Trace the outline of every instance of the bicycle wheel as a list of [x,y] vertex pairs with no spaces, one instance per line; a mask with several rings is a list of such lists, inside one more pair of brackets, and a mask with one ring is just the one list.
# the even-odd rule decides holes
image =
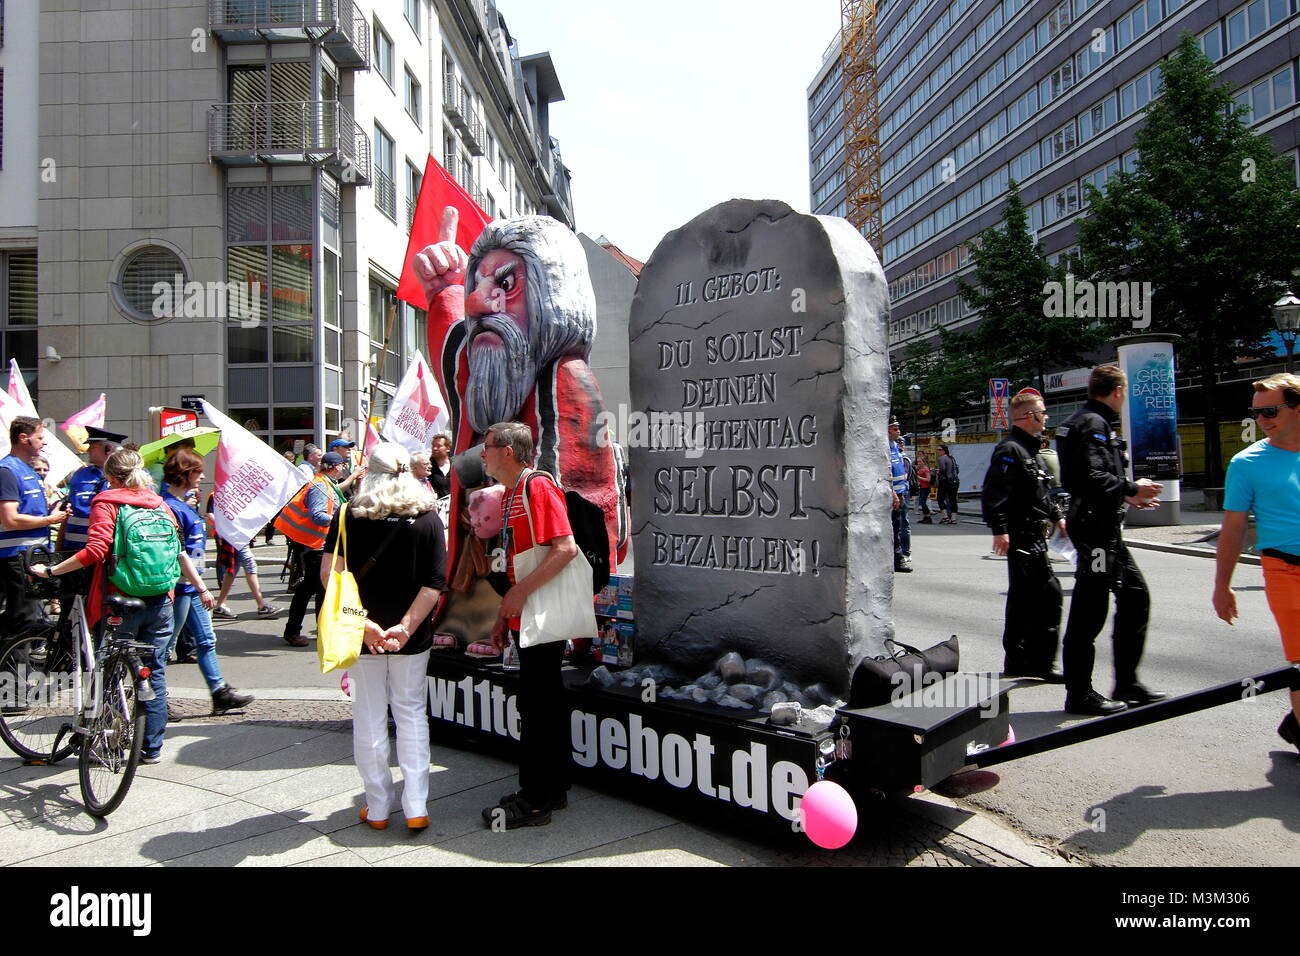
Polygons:
[[55,743],[64,727],[73,724],[76,718],[76,697],[70,647],[51,628],[24,634],[5,645],[0,652],[0,737],[17,754],[26,760],[53,763],[66,757],[74,748],[76,740],[71,731],[64,736],[58,751],[54,752]]
[[105,817],[119,806],[130,787],[140,760],[147,716],[137,700],[136,679],[124,657],[115,655],[104,666],[102,686],[103,699],[99,715],[86,723],[78,765],[80,787],[87,812],[94,817]]

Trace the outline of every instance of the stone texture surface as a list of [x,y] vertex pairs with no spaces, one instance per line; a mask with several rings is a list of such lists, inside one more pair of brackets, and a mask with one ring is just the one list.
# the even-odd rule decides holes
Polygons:
[[803,686],[819,681],[842,693],[858,660],[880,651],[891,632],[892,552],[885,427],[888,407],[887,288],[877,256],[845,220],[797,214],[782,202],[734,200],[715,207],[664,238],[644,268],[632,310],[629,333],[633,410],[646,416],[643,433],[630,432],[638,657],[665,659],[694,674],[706,670],[727,649],[766,661]]

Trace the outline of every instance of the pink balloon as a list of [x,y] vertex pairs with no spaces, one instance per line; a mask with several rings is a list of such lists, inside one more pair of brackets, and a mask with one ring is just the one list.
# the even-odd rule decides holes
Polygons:
[[341,690],[346,696],[351,697],[350,690],[350,683],[348,671],[344,671],[340,680],[340,686]]
[[1005,746],[1016,743],[1016,739],[1013,727],[1009,723],[1008,728],[1008,737],[998,746]]
[[856,807],[851,797],[843,787],[831,781],[821,780],[811,786],[803,795],[801,805],[804,830],[811,841],[824,849],[838,849],[846,845],[853,837],[858,823]]

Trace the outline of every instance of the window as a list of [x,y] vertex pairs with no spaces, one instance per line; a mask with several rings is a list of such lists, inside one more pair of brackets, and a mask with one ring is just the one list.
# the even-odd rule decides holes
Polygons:
[[403,0],[403,9],[404,15],[408,23],[418,36],[420,35],[420,7],[423,0]]
[[408,234],[412,229],[414,215],[422,183],[422,172],[407,159],[406,164],[406,185],[407,191],[406,214],[406,223]]
[[1212,28],[1200,36],[1199,40],[1202,50],[1211,61],[1216,62],[1223,56],[1222,37],[1218,22]]
[[[170,304],[153,291],[156,283],[165,283],[169,289],[176,283],[176,276],[180,274],[182,285],[187,279],[187,273],[181,261],[175,253],[168,249],[156,246],[148,246],[132,253],[124,259],[112,284],[112,292],[116,305],[133,319],[151,322],[171,315]],[[156,300],[165,311],[155,310]]]
[[1226,22],[1227,44],[1227,52],[1234,52],[1243,45],[1279,23],[1290,15],[1289,0],[1251,0],[1253,1],[1229,15]]
[[[402,309],[402,304],[398,302],[394,291],[372,279],[369,284],[370,320],[370,347],[372,375],[379,381],[396,386],[404,370],[402,364],[404,323],[400,322],[394,311]],[[387,396],[376,394],[376,402],[384,402]],[[374,415],[382,415],[378,407],[370,412]]]
[[421,85],[408,66],[405,70],[405,109],[419,128],[423,126],[421,114]]
[[6,367],[11,359],[16,360],[34,400],[37,396],[37,259],[35,251],[0,253],[0,359]]
[[374,190],[376,207],[391,219],[396,220],[396,198],[394,178],[394,142],[377,123],[374,128],[375,165],[374,170],[375,179]]
[[376,65],[380,74],[391,89],[394,85],[394,62],[393,43],[376,18],[374,22]]
[[1111,126],[1117,121],[1117,110],[1116,99],[1114,95],[1110,95],[1104,100],[1094,106],[1079,117],[1079,142],[1085,142]]
[[1294,83],[1292,69],[1289,65],[1271,76],[1263,78],[1234,96],[1234,103],[1247,108],[1247,112],[1243,117],[1243,121],[1249,125],[1259,122],[1276,111],[1286,108],[1295,102]]

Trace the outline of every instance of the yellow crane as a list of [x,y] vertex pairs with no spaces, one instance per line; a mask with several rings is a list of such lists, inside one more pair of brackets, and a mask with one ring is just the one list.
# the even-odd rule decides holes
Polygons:
[[876,25],[879,0],[841,0],[841,55],[844,105],[847,217],[872,245],[878,256],[883,255],[883,242],[881,168],[879,124]]

